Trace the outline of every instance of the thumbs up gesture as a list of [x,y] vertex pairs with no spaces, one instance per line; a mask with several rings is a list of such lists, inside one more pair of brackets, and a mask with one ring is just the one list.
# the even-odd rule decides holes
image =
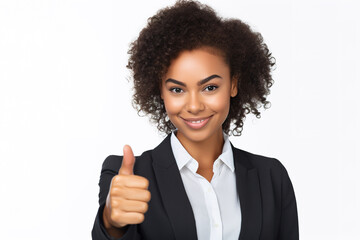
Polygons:
[[134,155],[130,146],[125,145],[123,151],[123,159],[122,164],[117,175],[113,177],[107,198],[103,216],[105,228],[109,229],[114,227],[121,228],[129,224],[138,224],[144,221],[144,214],[148,209],[148,203],[151,197],[150,191],[148,189],[149,182],[145,177],[134,175],[133,170],[135,159]]

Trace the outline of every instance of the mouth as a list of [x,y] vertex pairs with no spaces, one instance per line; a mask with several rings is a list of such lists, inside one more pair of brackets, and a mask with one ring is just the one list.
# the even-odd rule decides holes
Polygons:
[[204,127],[208,122],[212,116],[205,118],[190,118],[184,119],[186,118],[181,118],[185,123],[188,126],[193,129],[200,129]]

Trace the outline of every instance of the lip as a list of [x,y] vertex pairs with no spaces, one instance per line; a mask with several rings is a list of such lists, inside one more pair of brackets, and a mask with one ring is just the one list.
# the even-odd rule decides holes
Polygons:
[[200,129],[204,127],[208,122],[212,116],[205,118],[181,118],[185,123],[188,126],[193,129]]

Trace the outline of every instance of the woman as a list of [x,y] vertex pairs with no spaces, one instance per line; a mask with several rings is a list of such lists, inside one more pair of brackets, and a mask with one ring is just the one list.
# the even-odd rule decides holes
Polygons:
[[249,26],[237,19],[220,19],[210,7],[192,1],[178,1],[174,6],[160,10],[156,15],[149,19],[148,24],[141,32],[137,40],[132,43],[128,68],[132,70],[134,81],[134,104],[138,110],[149,115],[152,120],[158,124],[158,129],[168,134],[161,144],[135,158],[130,147],[125,145],[123,156],[109,156],[103,163],[100,179],[99,207],[92,233],[93,239],[186,239],[280,239],[287,240],[298,239],[298,224],[296,202],[292,184],[284,167],[278,160],[257,155],[235,148],[228,139],[229,134],[240,135],[246,114],[251,112],[260,118],[259,108],[268,104],[266,98],[273,81],[270,72],[274,64],[272,56],[259,33],[252,32]]

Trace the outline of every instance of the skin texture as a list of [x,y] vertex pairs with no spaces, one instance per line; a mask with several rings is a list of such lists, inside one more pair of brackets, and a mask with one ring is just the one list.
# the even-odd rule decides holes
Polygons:
[[[224,58],[213,49],[209,48],[201,48],[188,51],[183,51],[177,58],[172,61],[167,73],[162,80],[161,89],[161,98],[163,99],[168,117],[174,126],[178,129],[177,133],[177,137],[189,154],[200,163],[198,173],[202,175],[210,181],[212,176],[212,165],[214,160],[221,154],[223,143],[223,135],[222,125],[228,115],[230,106],[230,98],[237,96],[237,82],[235,78],[231,81],[229,66],[225,63]],[[186,122],[188,120],[208,119],[206,125],[198,129],[191,128]],[[208,81],[201,83],[202,80],[212,76],[215,76]]]
[[[258,109],[263,106],[268,107],[267,95],[273,83],[271,69],[276,63],[260,33],[255,32],[245,23],[238,19],[225,19],[218,16],[212,8],[196,1],[179,0],[172,6],[161,9],[147,21],[147,26],[143,28],[138,37],[130,46],[127,68],[132,72],[134,87],[133,104],[139,113],[148,115],[160,132],[169,133],[177,127],[177,136],[183,146],[199,164],[198,173],[210,181],[213,175],[212,168],[214,161],[221,153],[224,140],[222,133],[241,135],[245,115],[251,113],[260,118],[260,113]],[[147,210],[150,194],[147,189],[148,179],[133,175],[132,170],[135,159],[129,146],[125,146],[122,166],[118,175],[113,178],[103,215],[105,227],[111,236],[121,237],[126,230],[126,225],[144,222],[144,214]],[[208,119],[202,124],[188,122],[202,119]],[[208,82],[198,82],[213,76]]]
[[159,89],[163,76],[167,73],[172,61],[184,50],[191,50],[206,46],[220,50],[230,68],[230,76],[238,78],[238,93],[236,97],[231,98],[229,114],[222,127],[227,134],[237,136],[241,135],[246,114],[254,114],[257,118],[261,117],[260,109],[270,107],[270,102],[266,99],[273,82],[271,71],[275,64],[275,60],[264,41],[260,33],[256,32],[246,23],[238,19],[221,17],[210,7],[197,1],[187,1],[179,0],[174,5],[160,10],[153,16],[149,18],[146,25],[139,34],[138,38],[131,44],[128,52],[130,55],[127,68],[131,70],[134,88],[133,105],[141,115],[147,115],[157,127],[159,131],[167,134],[176,128],[167,117],[165,106],[161,100]]
[[103,215],[103,219],[105,227],[110,235],[119,238],[125,233],[127,224],[138,224],[144,221],[144,214],[148,208],[148,203],[152,197],[148,190],[149,182],[146,178],[139,176],[133,174],[133,169],[135,162],[135,158],[130,146],[125,145],[123,151],[123,161],[118,173],[112,180]]
[[[168,71],[164,76],[160,91],[169,118],[178,129],[177,136],[181,143],[189,153],[199,164],[198,173],[210,181],[213,175],[212,168],[214,160],[221,154],[223,143],[222,125],[228,115],[230,106],[230,98],[237,96],[237,83],[235,79],[230,80],[230,68],[216,49],[204,48],[183,51],[171,64]],[[135,158],[130,146],[125,145],[123,161],[118,174],[112,180],[103,215],[104,225],[111,236],[119,238],[125,233],[127,224],[138,224],[144,221],[144,214],[146,213],[151,195],[147,188],[149,184],[148,179],[133,174],[133,169]],[[207,124],[196,130],[185,123],[185,119],[195,120],[209,118]],[[199,85],[199,81],[212,76],[210,80]]]

